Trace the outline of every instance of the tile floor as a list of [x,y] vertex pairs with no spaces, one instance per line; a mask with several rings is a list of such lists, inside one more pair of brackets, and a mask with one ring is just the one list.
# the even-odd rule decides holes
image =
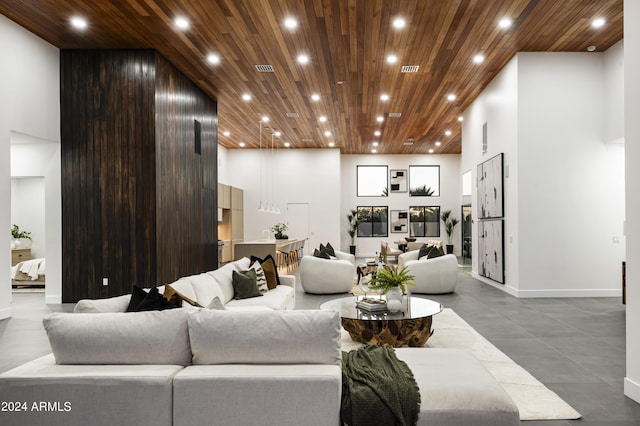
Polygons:
[[[517,299],[474,279],[461,269],[458,286],[454,294],[428,297],[455,311],[481,334],[580,412],[584,418],[577,421],[532,421],[522,422],[525,426],[596,425],[609,426],[640,425],[640,405],[623,395],[623,380],[625,372],[625,308],[619,299],[608,298],[552,299]],[[49,352],[47,340],[40,319],[49,312],[71,310],[73,305],[44,305],[44,293],[13,293],[14,317],[0,321],[0,373]],[[322,296],[305,294],[298,285],[296,309],[314,309],[326,301],[343,295]]]

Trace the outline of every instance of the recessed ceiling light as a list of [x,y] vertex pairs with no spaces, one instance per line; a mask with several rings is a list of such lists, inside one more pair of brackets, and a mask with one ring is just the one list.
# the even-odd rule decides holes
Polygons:
[[281,136],[281,132],[277,131],[274,133],[275,138],[276,137],[280,137]]
[[209,54],[207,57],[208,62],[214,65],[216,65],[220,63],[220,59],[219,55],[215,54]]
[[441,146],[441,142],[440,141],[436,141],[435,144],[435,146]]
[[380,100],[383,101],[388,101],[389,99],[389,95],[387,94],[383,94],[380,96]]
[[456,119],[460,122],[463,122],[464,121],[464,117],[462,116],[460,116]]
[[286,142],[285,141],[284,146],[288,148],[289,146],[290,148],[290,143],[288,142]]
[[303,54],[302,54],[297,57],[297,59],[298,63],[303,64],[303,65],[308,63],[309,62],[309,58],[307,55]]
[[324,134],[324,136],[329,137],[331,136],[331,132],[329,131],[325,131]]
[[230,136],[230,132],[229,131],[225,131],[224,133],[223,131],[223,135],[227,137]]
[[591,24],[593,28],[601,28],[606,22],[607,21],[603,18],[597,18],[593,20]]
[[381,132],[379,131],[375,131],[374,134],[376,136],[380,136],[381,134]]
[[177,17],[174,19],[174,23],[179,29],[184,30],[188,29],[190,25],[189,21],[184,17]]
[[77,29],[82,30],[86,29],[87,27],[87,22],[84,18],[78,17],[72,17],[70,21],[72,26]]
[[319,101],[320,99],[320,95],[315,93],[311,95],[311,99],[314,101]]
[[447,95],[447,99],[450,101],[455,101],[456,99],[456,95],[452,93]]
[[251,96],[250,95],[245,93],[245,94],[242,95],[242,99],[245,101],[249,101],[251,100]]
[[394,19],[392,24],[394,28],[399,29],[405,28],[406,22],[403,18],[397,18],[395,19]]
[[434,153],[434,149],[429,149],[428,152],[430,153]]
[[387,58],[387,62],[391,64],[393,64],[397,62],[398,60],[397,56],[395,55],[389,55]]
[[336,82],[336,84],[341,85],[342,85],[345,83],[341,80],[340,80]]
[[323,123],[327,121],[327,117],[325,116],[321,116],[317,119],[322,123]]
[[451,136],[452,132],[449,130],[447,130],[443,133],[447,136]]
[[263,116],[261,119],[262,122],[267,122],[269,121],[269,117],[267,116]]
[[508,18],[504,18],[499,21],[498,26],[503,29],[506,29],[512,26],[512,20]]
[[375,154],[376,152],[377,154],[377,149],[371,149],[371,153]]
[[477,64],[483,63],[485,59],[484,55],[480,54],[476,54],[473,58],[473,62]]
[[378,116],[376,119],[377,122],[382,122],[384,121],[384,117],[382,116]]
[[592,52],[593,52],[598,48],[594,45],[591,45],[587,47],[587,51]]
[[329,143],[328,144],[329,147],[334,147],[335,145],[335,143],[333,142],[331,142]]
[[287,17],[284,21],[284,26],[289,29],[295,29],[298,25],[298,23],[296,19],[291,17]]
[[243,142],[240,142],[239,145],[240,147],[244,147],[247,145]]
[[371,144],[375,147],[376,147],[380,144],[378,142],[374,142]]

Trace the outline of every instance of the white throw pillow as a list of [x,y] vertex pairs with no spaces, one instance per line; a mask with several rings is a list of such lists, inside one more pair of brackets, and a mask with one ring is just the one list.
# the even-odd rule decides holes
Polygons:
[[250,267],[256,271],[256,278],[258,289],[261,293],[265,293],[269,291],[268,285],[267,284],[267,280],[264,271],[261,266],[259,261],[257,261]]
[[188,325],[194,365],[223,364],[330,364],[339,365],[341,359],[340,344],[340,319],[337,311],[306,310],[284,311],[216,311],[202,310],[189,313]]
[[224,310],[226,309],[224,305],[218,296],[215,296],[211,301],[206,307],[207,309],[220,310]]

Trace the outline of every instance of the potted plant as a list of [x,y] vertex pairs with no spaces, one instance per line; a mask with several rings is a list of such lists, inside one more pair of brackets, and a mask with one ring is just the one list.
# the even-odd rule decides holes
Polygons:
[[355,209],[351,209],[351,210],[347,215],[347,219],[349,223],[347,232],[350,237],[351,244],[349,247],[350,253],[354,256],[356,251],[355,240],[355,235],[356,237],[358,227],[361,222]]
[[13,224],[11,229],[12,243],[12,248],[19,249],[27,249],[31,247],[32,241],[31,232],[27,231],[21,230],[17,224]]
[[288,228],[286,224],[282,223],[278,223],[271,228],[272,229],[270,230],[274,232],[274,235],[275,239],[288,239],[288,236],[284,233]]
[[378,290],[381,294],[386,295],[388,309],[393,312],[399,310],[402,304],[402,297],[407,291],[406,287],[415,285],[412,281],[415,277],[410,275],[407,266],[398,271],[398,266],[387,266],[378,270],[373,276],[368,285],[371,290]]
[[459,220],[453,216],[451,210],[447,210],[442,212],[441,217],[442,222],[443,222],[448,239],[448,243],[446,246],[446,250],[447,254],[453,253],[454,247],[452,240],[453,232],[455,227],[459,222]]

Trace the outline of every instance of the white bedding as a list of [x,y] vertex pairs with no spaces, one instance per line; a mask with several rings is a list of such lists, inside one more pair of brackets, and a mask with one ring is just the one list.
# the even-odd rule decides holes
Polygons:
[[38,279],[40,276],[44,276],[46,271],[45,266],[45,258],[39,258],[20,262],[11,268],[11,279],[24,279],[22,274],[28,275],[29,279],[34,281]]

